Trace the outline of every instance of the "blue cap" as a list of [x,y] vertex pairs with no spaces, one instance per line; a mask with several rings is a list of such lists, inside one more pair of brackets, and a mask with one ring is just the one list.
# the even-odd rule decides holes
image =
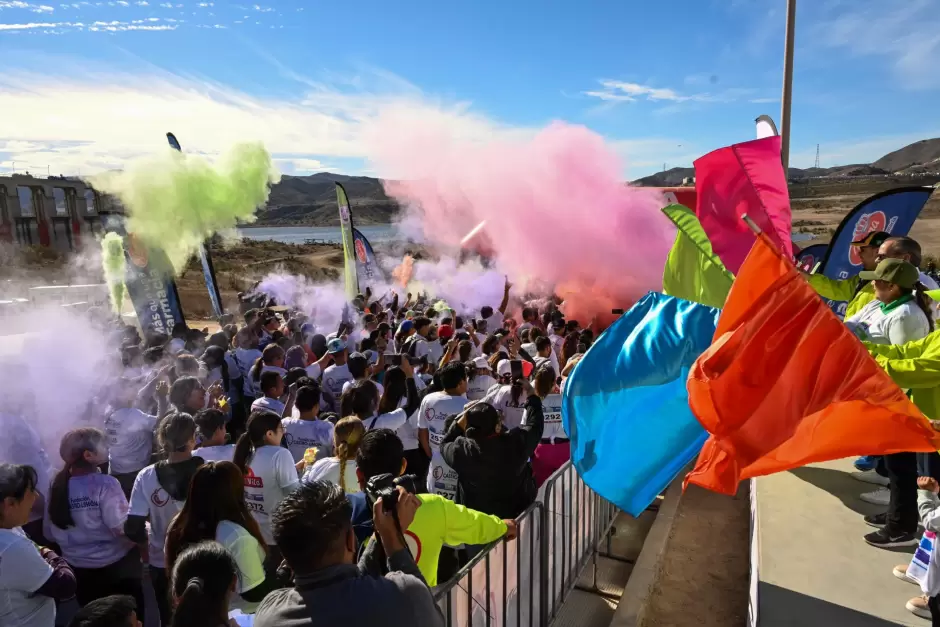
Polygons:
[[404,320],[400,325],[398,329],[398,334],[402,333],[409,332],[414,328],[414,323],[410,320]]
[[344,341],[340,338],[335,338],[330,340],[327,344],[327,352],[330,354],[334,354],[342,352],[346,349],[346,345]]

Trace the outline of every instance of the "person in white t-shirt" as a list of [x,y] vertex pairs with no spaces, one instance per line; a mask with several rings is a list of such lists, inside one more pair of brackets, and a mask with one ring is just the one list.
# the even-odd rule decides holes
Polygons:
[[243,394],[248,406],[258,394],[254,388],[251,372],[254,365],[262,356],[262,352],[258,349],[259,341],[258,337],[248,326],[238,331],[235,340],[236,349],[232,352],[232,357],[236,364],[243,383]]
[[226,444],[226,426],[227,418],[224,413],[217,409],[206,409],[197,413],[194,419],[196,426],[196,437],[197,447],[194,454],[206,462],[215,461],[232,461],[234,454],[235,444]]
[[296,464],[304,459],[306,451],[311,448],[317,448],[316,460],[322,459],[332,454],[333,425],[327,421],[319,419],[321,389],[314,381],[312,385],[302,387],[298,389],[294,406],[298,414],[298,417],[285,418],[282,422],[284,429],[284,441]]
[[482,401],[491,405],[500,412],[504,426],[508,430],[521,426],[525,405],[525,398],[519,385],[514,385],[512,381],[512,360],[501,360],[497,367],[497,373],[499,377],[498,385],[492,387]]
[[492,371],[485,357],[478,357],[471,362],[475,372],[468,380],[467,399],[473,401],[478,400],[482,400],[490,389],[497,384],[497,380],[492,376]]
[[149,560],[149,573],[154,589],[162,624],[167,625],[170,620],[170,608],[168,602],[168,576],[164,559],[164,545],[168,527],[187,499],[190,482],[195,472],[204,460],[191,454],[195,446],[196,423],[190,415],[181,413],[167,415],[161,422],[158,431],[158,439],[166,459],[141,470],[134,484],[130,504],[130,509],[124,527],[125,535],[139,544],[147,543]]
[[168,571],[173,571],[180,555],[188,548],[207,541],[218,541],[234,557],[237,568],[237,595],[232,597],[229,608],[251,614],[267,593],[279,586],[276,578],[268,578],[264,568],[267,546],[257,522],[246,507],[244,478],[237,466],[229,462],[211,462],[198,469],[192,479],[189,498],[170,526],[167,536],[165,557]]
[[266,371],[261,375],[260,388],[264,395],[252,402],[251,412],[266,411],[285,417],[291,416],[296,390],[296,385],[292,385],[287,396],[286,402],[281,400],[285,393],[285,384],[283,375],[274,371]]
[[39,435],[30,423],[21,416],[7,413],[0,413],[0,449],[0,459],[7,463],[31,466],[37,475],[36,489],[40,498],[36,499],[28,521],[22,528],[29,536],[39,539],[43,537],[43,522],[53,470],[51,462],[44,448]]
[[348,381],[352,381],[353,377],[348,367],[347,360],[349,355],[347,350],[345,341],[341,338],[333,338],[327,344],[327,351],[332,357],[334,363],[324,370],[322,383],[323,387],[331,393],[335,399],[339,399],[342,393],[343,385]]
[[348,493],[354,493],[360,490],[356,476],[356,456],[365,428],[361,420],[354,416],[348,416],[338,421],[334,427],[333,448],[334,456],[322,459],[305,469],[303,480],[306,482],[320,480],[329,481],[341,487]]
[[245,499],[246,505],[259,525],[263,538],[270,548],[265,567],[268,574],[273,575],[280,562],[280,553],[275,545],[270,525],[271,515],[279,502],[298,485],[299,481],[297,470],[290,451],[281,446],[284,433],[281,416],[268,412],[253,412],[246,423],[246,432],[240,436],[236,446],[233,462],[244,473]]
[[504,327],[505,319],[505,313],[508,306],[510,289],[512,285],[507,278],[504,288],[504,294],[501,302],[499,306],[496,310],[489,306],[485,306],[481,308],[481,320],[485,321],[486,333],[491,335],[500,329]]
[[48,500],[44,528],[46,537],[60,546],[63,556],[72,567],[76,578],[76,597],[80,605],[113,594],[128,594],[134,597],[139,609],[144,607],[140,550],[123,532],[128,513],[128,502],[117,479],[99,472],[98,467],[108,460],[107,435],[101,430],[85,427],[66,432],[61,441],[60,454],[65,464],[53,479]]
[[155,390],[158,406],[157,415],[150,415],[133,406],[138,390],[129,382],[121,382],[116,401],[119,405],[106,417],[104,423],[109,445],[109,474],[118,479],[128,500],[138,472],[150,463],[154,445],[154,431],[160,416],[166,412],[169,387],[165,381],[159,381]]
[[439,445],[445,434],[445,422],[448,417],[462,412],[468,401],[466,396],[467,386],[466,367],[458,362],[451,362],[441,369],[438,374],[445,391],[429,393],[425,396],[419,408],[417,421],[419,442],[422,449],[431,460],[429,473],[427,479],[427,488],[430,493],[442,495],[454,501],[457,489],[457,475],[444,461],[440,454]]
[[287,376],[287,371],[284,367],[285,359],[285,350],[276,344],[268,344],[264,349],[262,357],[255,362],[250,371],[249,376],[251,380],[252,390],[252,396],[256,398],[263,395],[264,392],[261,386],[261,375],[266,372],[275,372],[279,374],[283,377]]
[[40,498],[37,490],[37,472],[30,466],[0,463],[0,625],[16,625],[22,627],[46,627],[55,624],[56,602],[73,597],[76,587],[74,574],[66,561],[47,548],[39,548],[20,528],[27,523],[34,504]]
[[539,336],[535,343],[537,352],[529,354],[533,359],[535,369],[548,365],[556,373],[560,371],[559,365],[557,357],[553,351],[551,342],[546,336]]
[[[384,368],[384,354],[379,359],[375,366],[370,363],[369,357],[362,353],[352,353],[347,360],[347,365],[352,379],[344,383],[342,389],[341,396],[356,382],[370,379],[375,372],[381,372]],[[379,391],[380,396],[385,390],[381,384],[374,382]],[[376,353],[370,351],[373,356]]]

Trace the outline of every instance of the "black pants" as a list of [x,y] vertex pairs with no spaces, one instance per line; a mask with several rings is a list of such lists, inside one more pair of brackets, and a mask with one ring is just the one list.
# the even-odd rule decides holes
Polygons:
[[405,473],[416,476],[415,482],[419,493],[426,493],[427,477],[429,470],[431,460],[420,447],[419,448],[404,451],[404,457],[407,463]]
[[126,498],[130,501],[133,485],[140,471],[140,470],[129,473],[113,473],[112,476],[118,479]]
[[171,617],[169,581],[166,569],[152,566],[148,567],[152,585],[154,590],[161,624],[166,627],[170,624]]
[[919,521],[917,505],[917,490],[916,481],[918,476],[930,476],[940,481],[940,454],[934,453],[899,453],[883,456],[884,468],[888,477],[890,497],[887,514],[886,531],[893,536],[902,533],[916,533]]
[[72,568],[76,579],[76,598],[80,606],[84,606],[93,601],[111,595],[128,595],[133,597],[137,605],[137,616],[144,616],[144,597],[142,583],[142,564],[139,550],[135,547],[117,562],[101,568]]
[[931,614],[931,623],[932,627],[940,627],[940,597],[935,596],[933,597],[929,597],[928,604]]

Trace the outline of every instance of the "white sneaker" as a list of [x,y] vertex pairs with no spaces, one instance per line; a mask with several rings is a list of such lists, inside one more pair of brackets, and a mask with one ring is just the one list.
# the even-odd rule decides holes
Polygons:
[[921,596],[910,599],[906,604],[906,609],[919,617],[927,619],[931,619],[931,612],[928,605],[928,598],[925,596]]
[[867,470],[869,471],[857,472],[852,472],[851,476],[855,479],[862,482],[887,487],[889,484],[889,479],[880,475],[875,470]]
[[901,580],[915,585],[919,585],[919,582],[912,578],[908,576],[907,572],[908,566],[906,563],[901,565],[895,566],[892,572],[895,577]]
[[886,506],[889,504],[890,496],[889,490],[885,488],[880,488],[877,490],[872,492],[861,494],[859,498],[864,502],[880,506]]

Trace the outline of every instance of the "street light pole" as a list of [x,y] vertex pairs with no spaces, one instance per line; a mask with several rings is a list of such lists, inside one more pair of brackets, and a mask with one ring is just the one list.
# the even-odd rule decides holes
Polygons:
[[781,128],[782,143],[781,154],[784,171],[788,174],[790,145],[791,113],[795,34],[796,0],[788,0],[786,22],[786,33],[784,67],[784,76],[782,97]]

